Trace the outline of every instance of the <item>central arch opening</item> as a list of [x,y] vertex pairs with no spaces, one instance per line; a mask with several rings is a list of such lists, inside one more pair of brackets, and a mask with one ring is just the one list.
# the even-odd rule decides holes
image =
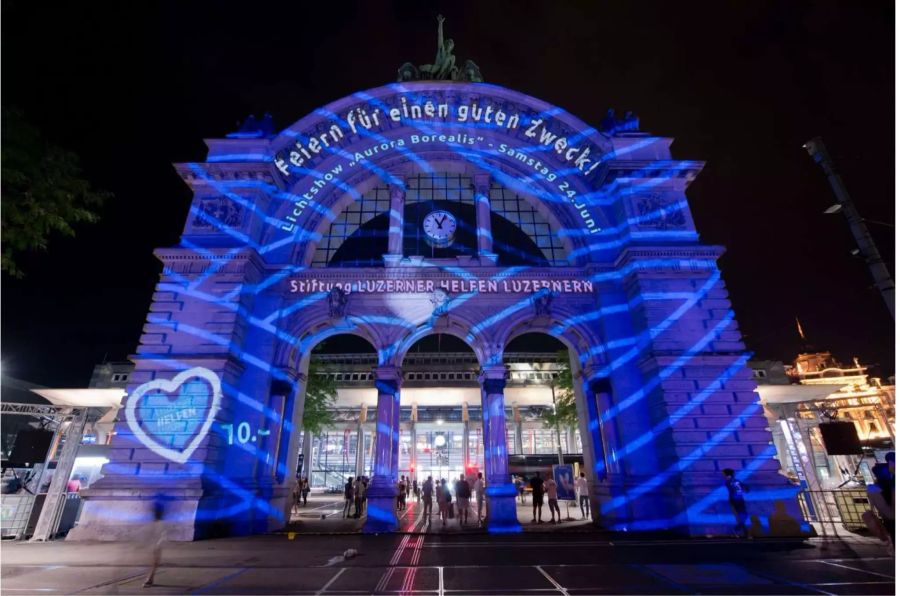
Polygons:
[[[576,400],[580,398],[575,386],[576,371],[572,370],[572,355],[566,344],[544,332],[529,332],[514,337],[504,348],[504,363],[507,369],[506,399],[509,440],[509,469],[519,493],[517,515],[522,525],[546,522],[583,523],[591,518],[589,501],[582,500],[581,496],[588,497],[579,415]],[[583,472],[585,479],[579,482]]]
[[418,340],[406,353],[403,360],[403,388],[401,394],[401,416],[399,462],[400,474],[416,481],[417,485],[430,477],[436,482],[443,479],[449,482],[463,474],[481,468],[483,456],[480,428],[473,423],[480,419],[481,396],[478,376],[479,364],[475,353],[467,343],[454,336],[446,334],[433,334]]

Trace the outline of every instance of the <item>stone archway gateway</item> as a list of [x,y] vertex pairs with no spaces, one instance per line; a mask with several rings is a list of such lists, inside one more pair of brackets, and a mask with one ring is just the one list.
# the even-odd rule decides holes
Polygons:
[[[392,503],[404,353],[417,340],[432,333],[453,334],[474,348],[481,370],[491,531],[517,531],[513,490],[507,470],[504,346],[515,336],[538,331],[559,338],[574,354],[581,435],[597,525],[614,530],[672,529],[693,534],[720,533],[733,525],[720,470],[732,467],[754,487],[749,510],[767,513],[774,498],[794,503],[795,490],[780,476],[738,328],[716,262],[724,249],[699,243],[684,193],[703,163],[671,159],[668,139],[636,131],[596,130],[558,107],[509,89],[481,83],[423,81],[394,84],[350,95],[313,112],[277,135],[253,134],[210,141],[207,161],[175,166],[194,194],[180,245],[155,251],[164,267],[134,360],[136,367],[102,480],[87,492],[81,524],[70,534],[73,539],[121,538],[150,518],[153,498],[165,498],[173,537],[185,539],[264,532],[284,526],[297,455],[306,368],[311,348],[334,333],[361,335],[376,348],[377,433],[367,529],[388,531],[396,526]],[[363,255],[375,245],[384,253]]]

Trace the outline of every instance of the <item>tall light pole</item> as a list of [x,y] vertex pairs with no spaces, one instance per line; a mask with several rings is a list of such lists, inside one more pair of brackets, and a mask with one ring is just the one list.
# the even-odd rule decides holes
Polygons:
[[561,433],[560,431],[557,407],[555,393],[555,382],[551,382],[550,386],[554,415],[554,425],[556,433],[558,456],[558,461],[559,465],[564,465],[564,456],[561,444]]
[[860,252],[867,264],[874,281],[884,300],[892,317],[895,318],[894,293],[894,283],[888,270],[863,220],[857,211],[841,178],[834,169],[834,165],[821,137],[816,137],[803,145],[809,154],[823,169],[837,199],[837,204],[828,209],[825,213],[834,213],[838,211],[843,211]]

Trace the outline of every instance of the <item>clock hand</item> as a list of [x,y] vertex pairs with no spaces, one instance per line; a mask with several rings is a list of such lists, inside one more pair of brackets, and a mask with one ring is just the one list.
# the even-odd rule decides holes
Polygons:
[[438,224],[438,227],[442,229],[442,224],[446,221],[448,216],[445,215],[439,222],[436,217],[435,220]]

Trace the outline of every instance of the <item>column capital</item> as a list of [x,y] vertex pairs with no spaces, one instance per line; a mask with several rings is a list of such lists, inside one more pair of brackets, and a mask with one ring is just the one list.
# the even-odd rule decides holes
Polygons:
[[604,393],[612,393],[612,388],[610,380],[606,377],[588,377],[588,387],[591,392],[595,394]]
[[590,364],[583,367],[578,376],[585,380],[587,385],[592,392],[601,391],[611,392],[611,386],[608,376],[602,371],[600,367]]
[[490,188],[490,183],[491,175],[488,173],[481,172],[483,173],[478,173],[473,176],[474,187],[476,192],[482,193],[486,193]]
[[479,376],[479,380],[486,394],[502,394],[506,384],[507,371],[505,365],[496,365],[482,368]]
[[398,383],[402,381],[402,368],[395,366],[379,366],[373,368],[373,375],[376,380],[396,380]]
[[501,365],[482,366],[478,379],[487,391],[487,384],[490,383],[495,386],[499,381],[499,389],[501,392],[504,386],[505,386],[507,374],[507,370],[506,366],[501,364]]
[[379,394],[386,393],[394,394],[398,392],[402,383],[402,371],[399,367],[389,366],[384,367],[377,367],[373,368],[373,375],[375,380],[375,384]]
[[405,197],[406,191],[405,185],[395,184],[389,184],[390,191],[390,195],[392,199],[397,199]]

